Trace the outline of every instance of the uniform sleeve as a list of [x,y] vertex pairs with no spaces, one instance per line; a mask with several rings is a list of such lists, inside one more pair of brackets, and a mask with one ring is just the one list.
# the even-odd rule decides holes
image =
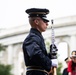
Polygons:
[[36,55],[40,60],[43,67],[48,71],[50,71],[51,66],[52,62],[51,61],[48,57],[48,56],[45,55],[41,50],[42,49],[37,48],[36,51],[38,49],[39,50],[37,54]]
[[72,62],[73,61],[69,61],[68,66],[68,70],[67,68],[68,72],[72,72],[71,66]]
[[40,48],[40,47],[36,41],[33,41],[27,44],[25,44],[25,47],[28,54],[31,60],[32,58],[37,60],[38,61],[39,59],[39,62],[45,70],[50,71],[51,65],[52,63],[48,56],[44,54]]

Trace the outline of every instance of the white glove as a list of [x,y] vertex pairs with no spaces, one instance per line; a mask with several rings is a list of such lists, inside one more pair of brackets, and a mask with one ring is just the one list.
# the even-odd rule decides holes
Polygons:
[[58,67],[58,61],[59,60],[55,59],[50,60],[52,61],[52,66],[54,67]]

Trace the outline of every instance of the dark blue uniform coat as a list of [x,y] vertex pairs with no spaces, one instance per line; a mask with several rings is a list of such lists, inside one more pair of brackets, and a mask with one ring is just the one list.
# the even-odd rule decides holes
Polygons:
[[[24,56],[25,64],[27,67],[30,66],[36,66],[41,67],[45,70],[49,72],[51,67],[51,63],[52,63],[49,57],[48,56],[45,46],[44,40],[42,35],[37,29],[31,28],[29,35],[27,36],[23,43],[23,50]],[[29,75],[45,75],[45,73],[38,71],[30,71],[25,74]],[[46,34],[46,36],[47,36],[47,35]]]

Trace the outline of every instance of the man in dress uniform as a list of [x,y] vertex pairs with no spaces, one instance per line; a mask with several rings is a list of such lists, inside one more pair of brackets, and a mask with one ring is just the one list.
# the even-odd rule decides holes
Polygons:
[[25,40],[24,39],[23,46],[23,52],[24,56],[25,64],[27,68],[25,69],[27,70],[26,75],[47,75],[51,73],[51,68],[55,66],[56,68],[58,63],[57,60],[57,59],[52,60],[49,58],[52,58],[48,56],[45,46],[44,39],[42,35],[42,32],[46,31],[48,24],[49,20],[48,20],[46,15],[50,12],[49,11],[48,9],[35,8],[31,8],[29,9],[28,9],[25,11],[28,15],[29,21],[31,28],[29,33]]

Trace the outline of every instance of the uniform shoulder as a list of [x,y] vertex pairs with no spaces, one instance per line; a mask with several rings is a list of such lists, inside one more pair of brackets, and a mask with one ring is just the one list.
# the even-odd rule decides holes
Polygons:
[[30,34],[32,35],[28,35],[24,41],[26,44],[32,43],[33,42],[37,42],[39,44],[41,40],[39,36],[34,34]]

